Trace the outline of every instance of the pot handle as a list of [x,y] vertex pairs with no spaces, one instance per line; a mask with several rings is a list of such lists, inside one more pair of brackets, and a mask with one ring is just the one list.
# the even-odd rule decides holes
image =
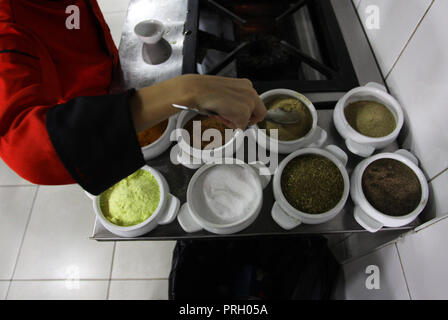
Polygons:
[[341,161],[344,166],[346,166],[348,161],[348,157],[346,153],[341,149],[335,145],[329,145],[324,148],[326,149],[330,152],[337,158]]
[[178,214],[177,219],[180,225],[185,232],[190,233],[196,232],[201,230],[203,229],[195,220],[191,213],[189,208],[188,203],[184,203],[181,207]]
[[412,153],[407,150],[403,149],[400,149],[394,152],[395,153],[401,155],[408,159],[416,165],[418,166],[419,161],[418,160]]
[[312,143],[307,146],[310,147],[315,147],[319,148],[320,147],[324,144],[327,139],[327,133],[325,130],[318,126],[316,126],[315,132],[313,136],[312,137]]
[[363,228],[372,233],[374,233],[380,230],[383,226],[381,223],[367,215],[359,206],[356,206],[354,212],[354,217],[358,224],[362,226]]
[[378,83],[374,82],[370,82],[364,85],[367,87],[370,87],[378,89],[382,91],[387,92],[387,91],[386,87]]
[[[271,180],[271,174],[269,170],[265,164],[260,161],[250,162],[249,164],[255,171],[257,175],[258,175],[263,189],[268,185]],[[265,174],[261,174],[261,170],[263,173]]]
[[167,205],[166,209],[162,216],[158,222],[159,225],[165,225],[170,223],[174,221],[178,213],[180,205],[180,200],[176,197],[171,194],[168,194]]
[[285,212],[281,208],[276,201],[274,204],[271,211],[271,215],[274,221],[281,227],[286,230],[290,230],[298,226],[302,223],[299,219],[294,218],[290,216]]
[[345,139],[345,143],[348,149],[353,153],[362,157],[369,157],[375,150],[375,148],[371,146],[367,145],[360,144],[350,139]]

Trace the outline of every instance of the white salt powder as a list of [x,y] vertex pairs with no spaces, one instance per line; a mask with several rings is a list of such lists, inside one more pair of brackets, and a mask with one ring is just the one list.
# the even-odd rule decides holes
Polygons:
[[229,223],[241,220],[245,216],[257,207],[261,199],[261,189],[254,176],[249,172],[250,168],[246,168],[239,165],[217,165],[204,172],[202,179],[202,199],[205,203],[206,211],[201,214],[209,216],[214,222]]

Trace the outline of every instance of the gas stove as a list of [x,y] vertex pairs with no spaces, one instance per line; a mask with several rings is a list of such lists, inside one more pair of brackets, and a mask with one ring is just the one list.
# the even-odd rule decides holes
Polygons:
[[[213,74],[234,77],[243,77],[251,79],[259,93],[275,88],[288,88],[304,93],[318,109],[332,109],[339,98],[352,88],[373,81],[384,85],[384,81],[351,0],[146,0],[131,0],[124,25],[119,49],[122,72],[116,80],[118,88],[141,88],[187,73]],[[133,31],[137,23],[149,18],[161,20],[167,28],[164,38],[172,48],[172,55],[166,62],[156,65],[147,64],[142,57],[142,44]]]
[[[304,93],[331,93],[326,100],[336,100],[341,94],[361,84],[356,72],[340,26],[342,21],[336,16],[335,1],[323,0],[188,0],[188,9],[184,32],[185,37],[184,44],[182,73],[194,73],[251,79],[258,93],[277,88],[288,88]],[[337,9],[341,11],[340,2]],[[357,28],[361,28],[357,20]]]

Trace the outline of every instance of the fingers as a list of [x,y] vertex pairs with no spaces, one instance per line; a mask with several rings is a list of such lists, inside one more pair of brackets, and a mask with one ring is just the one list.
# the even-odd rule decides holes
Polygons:
[[266,114],[266,108],[259,97],[250,80],[246,79],[238,79],[215,76],[200,76],[200,85],[204,90],[201,92],[205,93],[196,99],[201,108],[215,111],[219,114],[218,119],[231,128],[235,128],[246,129],[248,125],[254,124],[263,120]]

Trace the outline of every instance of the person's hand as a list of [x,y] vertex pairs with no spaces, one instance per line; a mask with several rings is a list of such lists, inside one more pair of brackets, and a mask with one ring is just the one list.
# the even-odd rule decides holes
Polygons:
[[249,80],[200,75],[184,75],[138,90],[130,102],[132,116],[137,133],[166,119],[173,114],[180,111],[172,106],[172,103],[189,107],[213,111],[224,124],[231,128],[239,128],[244,129],[248,126],[263,120],[266,114],[266,108]]
[[251,81],[246,79],[237,79],[214,76],[190,75],[185,77],[187,82],[187,86],[190,87],[193,93],[193,107],[208,110],[217,113],[220,120],[230,128],[239,128],[244,129],[248,126],[259,122],[263,120],[266,114],[266,108],[253,87]]

